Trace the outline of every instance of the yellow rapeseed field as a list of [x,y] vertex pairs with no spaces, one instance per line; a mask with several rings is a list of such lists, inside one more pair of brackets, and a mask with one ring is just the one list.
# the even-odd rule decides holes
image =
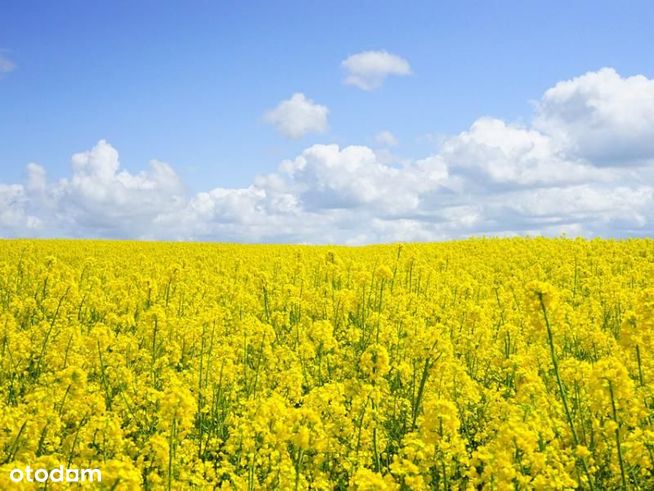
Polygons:
[[0,489],[37,489],[37,483],[11,484],[10,470],[25,466],[53,468],[61,465],[102,469],[102,489],[493,489],[654,489],[654,240],[475,239],[457,242],[360,247],[270,246],[92,241],[0,241]]

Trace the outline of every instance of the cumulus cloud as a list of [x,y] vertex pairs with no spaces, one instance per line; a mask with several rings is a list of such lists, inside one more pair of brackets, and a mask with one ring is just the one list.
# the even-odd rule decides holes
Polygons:
[[537,129],[550,136],[564,149],[567,155],[583,158],[597,165],[637,165],[654,159],[654,81],[641,75],[622,78],[613,68],[605,68],[557,84],[546,91],[540,103],[535,125]]
[[487,186],[493,184],[509,186],[540,185],[608,179],[612,177],[610,172],[603,171],[583,161],[569,158],[557,151],[557,143],[545,134],[533,129],[509,124],[499,119],[483,117],[474,122],[470,129],[444,141],[440,154],[452,169]]
[[16,63],[7,56],[0,52],[0,78],[16,69]]
[[322,133],[328,130],[328,115],[329,111],[326,106],[320,105],[307,98],[301,93],[295,93],[290,98],[279,103],[277,107],[267,113],[264,117],[265,121],[272,125],[282,134],[287,137],[294,139],[300,138],[310,133]]
[[0,234],[3,228],[14,231],[13,235],[31,235],[28,229],[34,229],[35,235],[76,236],[138,237],[163,215],[180,210],[183,204],[184,187],[173,169],[167,164],[155,160],[151,161],[147,170],[134,174],[121,170],[118,153],[107,141],[101,140],[91,150],[74,154],[71,160],[71,176],[54,182],[48,182],[45,169],[34,163],[28,163],[26,183],[12,186],[0,192],[9,201],[8,216],[0,220]]
[[13,185],[0,184],[0,230],[24,229],[29,227],[30,218],[33,224],[36,217],[31,217],[27,214],[26,209],[28,202],[28,198],[22,185],[15,184]]
[[434,189],[447,178],[447,170],[441,162],[423,161],[403,167],[395,167],[381,163],[372,149],[364,146],[349,146],[341,149],[336,145],[314,145],[293,160],[287,160],[281,164],[280,173],[283,179],[283,187],[299,197],[305,208],[312,210],[358,208],[365,207],[384,214],[395,214],[414,210],[418,207],[421,193]]
[[365,51],[350,56],[340,63],[346,72],[344,83],[368,91],[379,88],[387,77],[391,75],[402,76],[410,75],[412,73],[410,65],[408,61],[401,57],[384,51]]
[[[450,239],[474,235],[561,234],[596,236],[637,236],[654,234],[654,154],[650,147],[654,123],[640,107],[648,107],[652,81],[642,76],[623,77],[605,68],[555,85],[543,94],[531,123],[518,124],[491,117],[478,118],[464,132],[444,138],[438,151],[423,158],[399,161],[364,145],[315,144],[281,163],[273,172],[255,177],[250,185],[242,188],[217,187],[195,193],[189,193],[172,167],[155,159],[140,173],[122,169],[118,151],[103,139],[89,150],[72,155],[70,176],[51,182],[43,168],[35,163],[27,164],[25,183],[0,185],[0,236],[74,236],[262,242],[348,243]],[[643,100],[631,103],[634,92]],[[622,104],[631,105],[632,110],[623,110]]]

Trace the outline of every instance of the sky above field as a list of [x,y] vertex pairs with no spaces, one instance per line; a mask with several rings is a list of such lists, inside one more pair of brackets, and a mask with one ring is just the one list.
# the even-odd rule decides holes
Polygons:
[[86,237],[257,242],[344,243],[439,240],[481,235],[651,236],[654,229],[654,64],[653,49],[654,9],[652,2],[578,1],[574,2],[290,1],[261,2],[67,1],[0,0],[0,237]]

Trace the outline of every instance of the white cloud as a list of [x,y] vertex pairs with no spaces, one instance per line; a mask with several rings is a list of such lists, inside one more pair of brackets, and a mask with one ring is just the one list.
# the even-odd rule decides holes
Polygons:
[[10,229],[18,227],[23,227],[26,223],[27,218],[26,209],[27,199],[23,185],[16,184],[10,185],[0,184],[0,230],[5,229]]
[[492,118],[481,118],[474,122],[470,129],[443,142],[440,154],[452,169],[488,184],[519,185],[539,185],[566,182],[570,183],[596,179],[600,180],[611,177],[609,172],[600,170],[582,161],[569,159],[557,152],[557,143],[545,134],[533,129],[508,124],[504,121]]
[[[166,239],[321,243],[330,242],[351,243],[445,239],[474,235],[557,234],[619,236],[654,234],[654,161],[648,147],[654,123],[632,103],[632,111],[623,111],[615,101],[625,98],[625,87],[643,97],[642,105],[648,107],[647,95],[652,81],[643,77],[621,77],[611,70],[603,70],[558,84],[545,93],[531,124],[520,125],[489,117],[478,118],[466,131],[444,138],[438,151],[421,159],[402,161],[365,146],[313,145],[279,165],[274,172],[256,177],[251,185],[241,188],[215,188],[189,194],[171,166],[154,159],[144,171],[136,173],[122,170],[118,152],[103,139],[90,150],[72,155],[70,176],[52,182],[39,164],[27,164],[25,184],[0,184],[0,236],[90,236]],[[603,143],[594,141],[588,134],[599,134],[618,145],[626,139],[639,153],[601,151]],[[621,128],[630,128],[634,134],[625,135]]]
[[16,69],[16,65],[15,62],[5,55],[0,52],[0,78]]
[[[13,235],[22,235],[27,227],[40,229],[42,234],[60,236],[83,236],[138,237],[164,214],[180,210],[184,202],[184,187],[172,168],[165,163],[153,160],[146,171],[134,174],[121,170],[117,151],[107,141],[101,140],[89,151],[74,154],[71,160],[72,176],[53,182],[48,182],[45,170],[34,162],[27,165],[27,185],[14,185],[11,193],[5,192],[11,199],[11,212]],[[38,227],[35,221],[30,219],[34,214],[38,220]]]
[[376,143],[380,145],[386,147],[396,146],[399,142],[393,133],[387,130],[383,130],[375,135],[375,139]]
[[388,75],[406,76],[412,73],[411,68],[407,60],[396,55],[383,51],[365,51],[350,56],[343,61],[341,65],[346,70],[345,84],[352,85],[367,91],[373,90],[380,87]]
[[597,165],[622,165],[641,164],[645,161],[654,159],[654,81],[643,76],[621,77],[613,68],[604,68],[596,72],[591,72],[571,80],[563,81],[546,91],[540,103],[535,125],[537,129],[553,137],[569,155],[586,159]]
[[335,145],[315,145],[305,150],[298,158],[283,162],[280,171],[286,190],[299,197],[304,207],[311,210],[322,209],[360,208],[365,207],[384,214],[396,214],[414,210],[418,207],[421,193],[437,188],[447,177],[447,170],[441,161],[421,161],[402,167],[395,167],[381,163],[372,149],[364,146],[349,146],[342,149]]
[[328,130],[328,115],[329,111],[326,106],[320,105],[307,98],[301,93],[295,93],[290,98],[279,103],[278,106],[269,112],[264,116],[264,120],[274,126],[280,133],[289,138],[298,139],[310,133],[322,133]]

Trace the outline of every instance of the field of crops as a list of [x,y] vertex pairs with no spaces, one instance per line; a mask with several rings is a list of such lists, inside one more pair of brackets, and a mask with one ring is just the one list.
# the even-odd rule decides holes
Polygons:
[[261,246],[83,241],[0,241],[0,489],[10,489],[9,471],[20,465],[97,467],[102,470],[102,488],[115,490],[152,489],[566,489],[654,488],[654,240],[477,239],[460,242],[359,247]]

